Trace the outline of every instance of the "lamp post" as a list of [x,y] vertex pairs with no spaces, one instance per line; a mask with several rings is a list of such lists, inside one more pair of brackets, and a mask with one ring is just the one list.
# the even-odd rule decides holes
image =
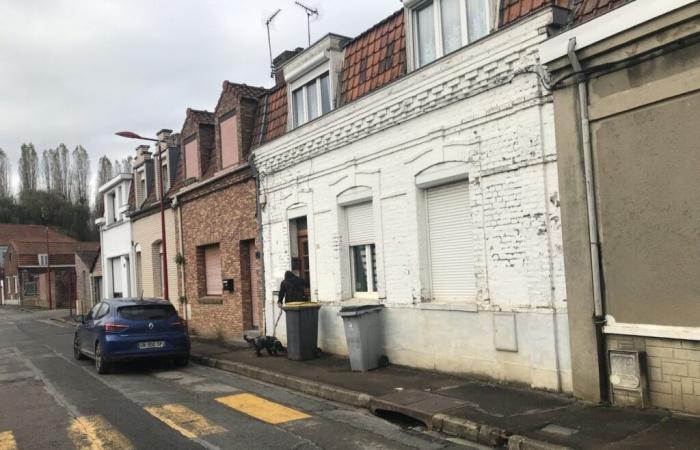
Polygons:
[[169,301],[168,263],[165,225],[164,210],[163,176],[162,171],[162,150],[159,144],[164,141],[157,139],[143,137],[131,131],[122,131],[116,133],[116,135],[127,138],[147,141],[156,142],[158,153],[158,162],[160,205],[161,229],[161,240],[163,251],[162,263],[163,265],[163,289],[164,299]]

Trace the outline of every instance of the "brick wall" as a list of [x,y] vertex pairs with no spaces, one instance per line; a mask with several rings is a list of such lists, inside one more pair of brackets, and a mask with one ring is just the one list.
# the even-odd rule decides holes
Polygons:
[[[248,169],[236,172],[181,196],[183,247],[184,253],[185,293],[190,309],[190,324],[195,333],[206,336],[240,339],[244,330],[248,329],[252,326],[244,299],[248,290],[244,281],[248,279],[246,262],[241,267],[241,260],[248,258],[247,254],[241,256],[241,245],[243,241],[257,240],[257,224],[255,214],[255,184]],[[202,255],[198,255],[202,246],[216,243],[220,246],[222,278],[233,278],[235,287],[233,293],[226,291],[219,297],[209,297],[202,294],[205,292],[203,272],[204,268]],[[261,271],[260,263],[258,259],[255,270]]]
[[650,403],[654,406],[695,414],[700,414],[700,342],[635,336],[610,335],[607,339],[608,350],[624,350],[645,352]]

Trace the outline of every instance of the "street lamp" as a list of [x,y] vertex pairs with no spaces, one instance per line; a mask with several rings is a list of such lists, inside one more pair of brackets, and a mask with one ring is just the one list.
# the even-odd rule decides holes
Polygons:
[[159,144],[164,141],[157,139],[143,137],[131,131],[121,131],[114,134],[123,137],[133,139],[156,142],[158,152],[159,180],[160,204],[161,228],[161,239],[163,251],[163,289],[164,299],[169,301],[168,263],[164,212],[163,174],[162,159],[162,150]]

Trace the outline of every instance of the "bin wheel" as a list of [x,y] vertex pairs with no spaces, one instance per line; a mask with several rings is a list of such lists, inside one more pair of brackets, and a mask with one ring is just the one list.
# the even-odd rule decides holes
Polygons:
[[318,358],[319,358],[323,355],[323,351],[319,348],[316,348],[315,352],[315,356]]
[[381,355],[383,356],[380,356],[378,361],[378,365],[380,368],[384,368],[388,366],[389,364],[389,360],[387,356],[385,355]]

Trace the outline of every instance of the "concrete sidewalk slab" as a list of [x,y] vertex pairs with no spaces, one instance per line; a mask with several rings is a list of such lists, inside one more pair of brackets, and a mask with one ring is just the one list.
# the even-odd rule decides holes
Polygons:
[[223,346],[215,342],[194,340],[192,348],[193,359],[209,365],[327,399],[367,408],[373,411],[394,411],[421,421],[430,428],[483,444],[498,446],[507,444],[510,448],[522,450],[565,449],[618,449],[667,448],[700,449],[700,420],[693,418],[680,418],[660,410],[637,410],[586,405],[566,396],[432,372],[392,366],[363,373],[350,371],[349,360],[328,355],[309,361],[290,361],[282,357],[256,357],[252,349],[229,343]]

